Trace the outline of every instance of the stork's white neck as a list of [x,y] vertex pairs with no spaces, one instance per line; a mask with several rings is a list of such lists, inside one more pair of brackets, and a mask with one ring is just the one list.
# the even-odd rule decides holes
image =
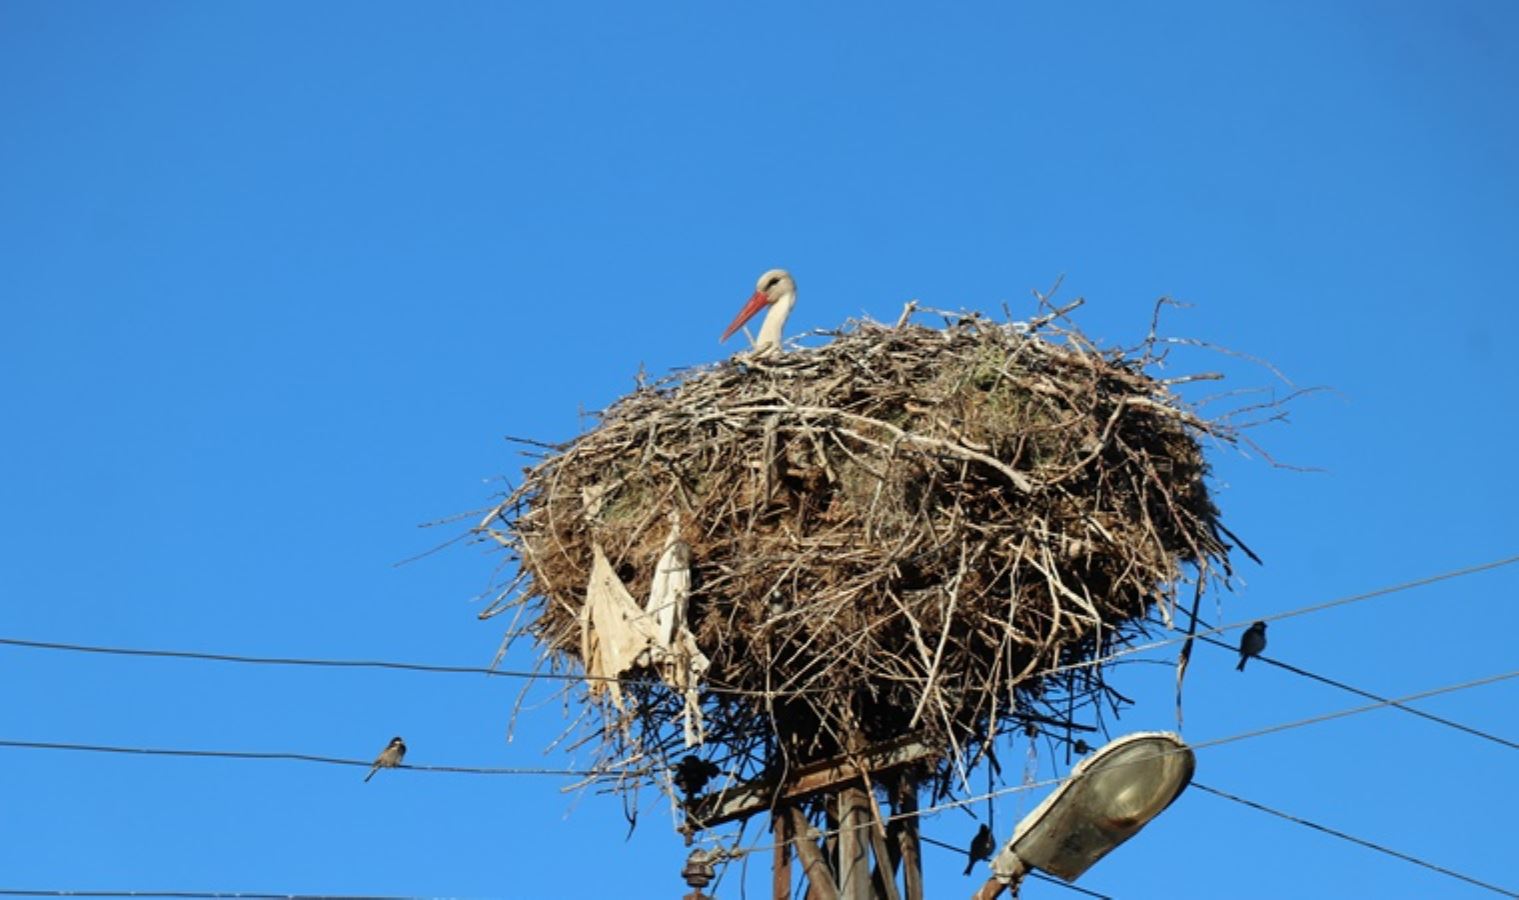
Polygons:
[[754,348],[756,352],[773,352],[779,350],[784,326],[796,301],[795,291],[786,291],[770,307],[763,322]]

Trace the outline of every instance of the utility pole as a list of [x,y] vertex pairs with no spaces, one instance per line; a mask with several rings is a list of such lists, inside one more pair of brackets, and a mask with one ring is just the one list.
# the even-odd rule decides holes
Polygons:
[[898,780],[896,796],[894,804],[898,818],[899,829],[896,842],[900,853],[903,871],[904,900],[924,900],[921,861],[921,851],[918,839],[917,784],[904,773]]
[[790,900],[792,871],[791,858],[791,839],[792,830],[786,814],[782,810],[778,810],[771,815],[772,831],[775,842],[772,876],[772,900]]
[[864,790],[857,787],[846,787],[836,794],[839,812],[838,868],[840,900],[873,900],[870,877],[870,863],[867,839],[872,826],[869,799]]
[[[793,856],[800,864],[808,886],[803,900],[924,900],[918,837],[916,785],[903,769],[935,758],[937,751],[907,738],[880,744],[856,753],[808,764],[790,771],[784,783],[773,779],[737,784],[686,803],[688,833],[769,811],[775,846],[772,862],[772,900],[792,900]],[[824,802],[829,818],[825,835],[819,840],[801,805],[810,800]],[[896,818],[889,829],[872,789],[880,782],[892,786],[888,793]]]

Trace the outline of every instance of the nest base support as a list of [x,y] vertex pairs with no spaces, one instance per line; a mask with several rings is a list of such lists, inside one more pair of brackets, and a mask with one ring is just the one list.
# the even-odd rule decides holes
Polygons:
[[[915,816],[917,798],[910,788],[903,788],[896,799],[896,812],[909,814],[887,828],[877,813],[870,793],[864,787],[848,787],[832,793],[827,799],[835,814],[829,836],[821,839],[798,804],[790,804],[774,809],[772,825],[777,840],[772,881],[772,900],[791,900],[791,848],[801,863],[807,886],[802,900],[923,900],[924,895]],[[901,869],[900,886],[896,877]]]
[[838,843],[839,861],[839,900],[875,900],[870,877],[870,851],[869,834],[872,827],[869,797],[862,788],[846,788],[838,793],[839,827]]
[[791,879],[792,875],[791,846],[793,832],[788,817],[780,812],[772,813],[772,829],[775,840],[772,876],[772,900],[791,900]]

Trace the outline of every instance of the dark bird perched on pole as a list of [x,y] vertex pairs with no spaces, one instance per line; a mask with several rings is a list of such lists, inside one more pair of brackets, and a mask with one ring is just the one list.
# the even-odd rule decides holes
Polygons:
[[711,778],[715,777],[722,771],[718,766],[691,753],[685,756],[674,768],[674,782],[688,799],[698,794]]
[[1267,646],[1266,632],[1267,624],[1263,621],[1256,621],[1242,635],[1239,647],[1240,658],[1236,670],[1242,672],[1249,657],[1258,656]]
[[366,784],[380,768],[393,768],[400,765],[405,755],[407,748],[402,738],[398,736],[391,740],[388,745],[375,760],[371,769],[364,780]]
[[995,847],[995,839],[989,826],[983,822],[973,839],[968,852],[969,859],[963,875],[970,875],[976,863],[990,858]]

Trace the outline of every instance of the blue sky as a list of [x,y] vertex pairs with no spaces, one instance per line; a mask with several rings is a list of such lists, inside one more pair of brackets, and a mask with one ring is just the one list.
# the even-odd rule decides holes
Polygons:
[[[397,567],[460,529],[417,525],[484,506],[524,462],[502,435],[566,440],[635,377],[721,358],[716,338],[765,268],[790,267],[800,287],[792,333],[862,315],[893,319],[905,301],[1020,315],[1059,277],[1089,334],[1109,344],[1137,341],[1162,294],[1193,304],[1166,317],[1165,330],[1270,360],[1297,384],[1333,388],[1293,405],[1293,422],[1255,435],[1277,459],[1324,470],[1306,475],[1217,447],[1216,488],[1227,522],[1265,558],[1207,617],[1232,623],[1519,553],[1513,515],[1516,370],[1502,354],[1519,326],[1519,10],[1500,2],[824,5],[25,2],[0,2],[0,637],[255,654],[487,664],[504,625],[474,619],[499,559],[467,544]],[[630,840],[619,803],[548,777],[381,773],[298,763],[94,755],[0,748],[0,889],[273,891],[529,897],[638,896],[678,896],[684,849],[654,797]],[[566,722],[560,703],[532,705],[507,741],[517,683],[486,677],[287,669],[0,649],[0,739],[372,756],[399,732],[419,765],[574,766],[575,756],[542,750]],[[1519,794],[1513,751],[1393,710],[1199,750],[1197,780],[1519,891],[1507,799]],[[1115,897],[1479,896],[1471,887],[1194,790],[1080,882]],[[1390,697],[1512,670],[1514,566],[1277,623],[1268,654]],[[1265,665],[1237,675],[1229,653],[1200,647],[1188,680],[1186,736],[1202,742],[1360,703]],[[1512,681],[1424,701],[1421,708],[1519,740],[1519,687]],[[1118,728],[1173,727],[1168,666],[1128,665],[1115,682],[1140,701]],[[925,876],[935,897],[970,893],[959,856],[928,847]],[[1188,355],[1177,367],[1223,369],[1238,387],[1282,385],[1238,358]],[[957,810],[924,821],[929,837],[967,843],[976,822]],[[1037,803],[1038,792],[997,801],[1000,831]],[[767,861],[748,870],[749,895],[765,894]],[[1024,897],[1077,896],[1053,884],[1029,884]],[[717,895],[739,895],[736,865]]]

